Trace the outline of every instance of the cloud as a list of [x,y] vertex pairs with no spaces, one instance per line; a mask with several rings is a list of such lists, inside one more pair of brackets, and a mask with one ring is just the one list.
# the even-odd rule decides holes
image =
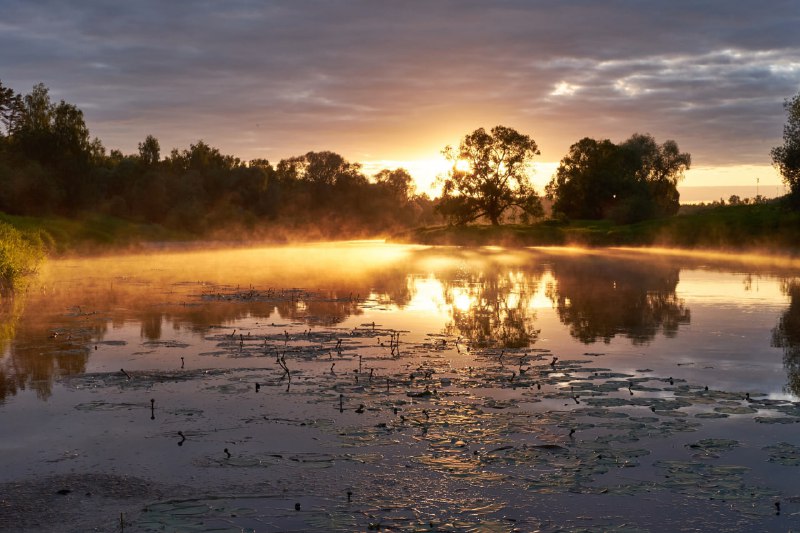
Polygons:
[[585,136],[622,140],[635,132],[650,132],[659,140],[672,138],[700,164],[767,164],[769,148],[780,142],[784,99],[800,90],[800,48],[795,37],[800,15],[793,1],[764,1],[758,7],[729,1],[529,1],[428,1],[385,2],[370,0],[263,2],[236,0],[225,2],[56,2],[0,0],[0,80],[22,93],[41,80],[54,94],[84,108],[91,130],[109,146],[130,152],[150,132],[166,147],[184,147],[200,138],[240,157],[280,158],[312,150],[333,149],[349,158],[406,159],[425,149],[434,152],[475,128],[506,124],[533,135],[542,148],[543,160],[558,161],[572,143]]

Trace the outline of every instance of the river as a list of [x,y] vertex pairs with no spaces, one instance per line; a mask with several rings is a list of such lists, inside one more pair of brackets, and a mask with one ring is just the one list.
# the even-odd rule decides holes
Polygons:
[[464,530],[787,530],[800,520],[800,494],[795,483],[800,457],[795,425],[800,419],[800,282],[796,263],[726,256],[622,250],[532,249],[417,247],[369,241],[310,245],[218,250],[171,251],[48,261],[27,293],[3,305],[0,367],[0,529],[13,531],[156,530],[241,531]]

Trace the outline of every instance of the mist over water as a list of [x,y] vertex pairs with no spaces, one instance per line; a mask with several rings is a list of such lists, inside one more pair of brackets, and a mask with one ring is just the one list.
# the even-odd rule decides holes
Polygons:
[[[46,398],[53,379],[74,373],[114,369],[124,360],[130,368],[169,368],[175,364],[162,350],[130,356],[145,344],[177,341],[191,345],[213,328],[241,329],[256,322],[288,324],[288,329],[328,326],[346,329],[373,322],[407,332],[411,338],[422,339],[427,335],[445,333],[486,348],[546,348],[556,353],[576,354],[597,348],[610,357],[627,358],[625,365],[662,364],[669,367],[674,360],[704,364],[722,356],[730,369],[714,376],[742,389],[753,388],[750,364],[737,368],[734,363],[759,352],[759,360],[780,367],[782,351],[771,344],[772,332],[787,311],[796,279],[778,263],[761,264],[721,262],[721,256],[666,251],[649,254],[630,249],[596,252],[577,249],[541,249],[518,252],[497,248],[474,250],[417,247],[361,241],[355,242],[229,250],[174,252],[49,261],[43,269],[36,287],[5,316],[10,334],[4,343],[3,396],[31,387]],[[763,369],[761,389],[783,395],[787,381],[777,373]],[[241,299],[235,296],[247,290],[275,292],[275,301]],[[213,360],[214,365],[235,366],[235,361]],[[198,358],[191,348],[183,357]],[[99,342],[106,350],[92,348]]]

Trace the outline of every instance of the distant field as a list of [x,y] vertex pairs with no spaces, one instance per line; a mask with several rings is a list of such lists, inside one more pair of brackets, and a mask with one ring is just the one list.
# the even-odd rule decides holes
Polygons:
[[753,198],[758,195],[764,196],[766,198],[773,198],[784,195],[787,191],[783,185],[773,185],[749,186],[702,186],[678,187],[680,194],[680,200],[682,204],[686,204],[709,203],[723,199],[727,202],[732,195],[736,195],[743,199],[746,198]]

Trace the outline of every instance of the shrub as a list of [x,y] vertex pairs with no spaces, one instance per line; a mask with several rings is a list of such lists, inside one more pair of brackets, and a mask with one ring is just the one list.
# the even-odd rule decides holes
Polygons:
[[44,258],[44,245],[39,234],[25,235],[10,225],[0,222],[0,294],[8,294],[23,287],[28,277],[36,272],[38,266]]

